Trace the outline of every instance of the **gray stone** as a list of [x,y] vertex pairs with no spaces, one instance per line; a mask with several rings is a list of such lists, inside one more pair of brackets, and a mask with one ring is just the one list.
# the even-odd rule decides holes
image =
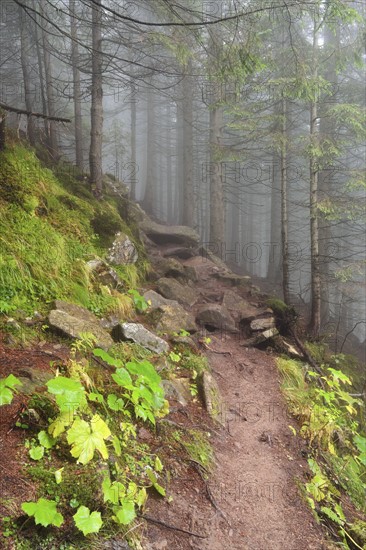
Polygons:
[[186,279],[186,273],[182,264],[177,260],[173,258],[166,258],[158,256],[159,257],[152,258],[152,263],[154,270],[159,277],[171,277],[176,278],[180,277]]
[[197,332],[197,327],[193,315],[185,311],[183,307],[176,302],[173,302],[173,305],[162,305],[155,309],[153,314],[155,330],[172,334],[173,332],[179,333],[180,330],[184,330],[191,333]]
[[153,309],[157,308],[163,305],[171,305],[173,306],[178,304],[178,302],[174,300],[170,300],[166,298],[165,298],[158,293],[153,290],[148,290],[148,291],[144,293],[143,298],[144,297],[146,301],[150,303],[150,307]]
[[218,384],[209,371],[205,371],[202,376],[202,388],[204,400],[205,405],[209,415],[215,420],[222,423],[222,400]]
[[213,278],[214,277],[221,281],[237,287],[242,286],[246,286],[250,284],[251,279],[249,276],[245,276],[234,274],[235,273],[229,271],[223,272],[219,271],[219,272],[213,274]]
[[255,318],[259,313],[257,309],[251,305],[243,298],[240,295],[233,291],[228,289],[224,293],[223,300],[223,304],[227,309],[231,311],[233,316],[240,321],[246,319],[250,320]]
[[160,293],[166,298],[177,301],[183,305],[187,306],[191,306],[198,300],[198,295],[196,291],[187,285],[183,285],[174,279],[170,278],[162,278],[157,281],[157,287]]
[[234,320],[227,309],[223,305],[215,304],[206,304],[200,308],[196,316],[196,320],[198,324],[203,325],[207,327],[211,327],[215,329],[228,331],[231,332],[236,332],[238,331],[235,325],[235,321]]
[[[123,323],[114,328],[113,335],[119,336],[123,340],[130,340],[156,353],[161,354],[166,352],[169,350],[169,346],[167,342],[154,334],[147,329],[141,324],[137,323]],[[120,330],[115,330],[120,328]]]
[[118,275],[107,263],[100,259],[94,259],[87,262],[87,265],[91,271],[94,277],[102,284],[109,287],[114,289],[118,287],[123,286],[123,282]]
[[[78,312],[74,315],[63,310],[57,309],[51,311],[48,318],[48,322],[51,328],[55,329],[58,331],[71,338],[81,339],[83,333],[92,333],[96,338],[96,346],[105,349],[110,348],[113,344],[113,340],[109,334],[100,326],[99,321],[95,316],[83,308],[75,307],[82,310],[82,313]],[[68,305],[73,306],[73,304]]]
[[162,387],[164,388],[165,396],[168,400],[172,399],[178,402],[183,406],[187,406],[187,404],[191,397],[189,389],[189,379],[185,378],[180,379],[164,380],[162,382]]
[[55,300],[53,303],[53,309],[61,311],[73,317],[79,318],[86,321],[93,323],[95,322],[99,322],[96,316],[91,312],[85,308],[72,303],[67,302],[60,300]]
[[107,262],[117,265],[123,265],[136,263],[138,257],[138,253],[135,246],[127,235],[121,232],[117,233],[117,234],[114,242],[108,253],[107,258]]
[[265,318],[260,318],[253,320],[250,324],[250,326],[251,330],[256,331],[261,331],[274,328],[275,326],[275,319],[272,317],[269,317]]
[[198,250],[197,248],[187,247],[181,247],[177,246],[175,247],[171,247],[163,253],[165,257],[175,257],[184,260],[191,258],[198,255]]
[[35,368],[28,367],[19,372],[20,376],[18,376],[19,380],[22,382],[22,386],[18,388],[20,393],[28,395],[32,395],[36,390],[36,388],[40,387],[45,385],[47,381],[55,376],[50,372]]
[[146,217],[139,225],[141,230],[154,242],[158,244],[173,243],[179,244],[185,247],[197,247],[199,242],[199,236],[196,231],[189,227],[183,226],[171,226],[159,224]]
[[258,334],[241,344],[243,346],[249,347],[259,345],[274,337],[279,335],[279,331],[275,328],[271,328],[263,332],[259,332]]

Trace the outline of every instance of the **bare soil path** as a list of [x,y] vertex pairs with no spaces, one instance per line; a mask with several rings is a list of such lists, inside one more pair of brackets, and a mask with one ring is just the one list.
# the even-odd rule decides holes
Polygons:
[[[205,485],[194,480],[194,474],[171,479],[170,491],[173,501],[169,506],[160,500],[151,501],[149,514],[168,524],[193,532],[199,536],[192,536],[160,526],[150,524],[146,534],[150,541],[149,549],[154,550],[162,549],[183,550],[194,548],[198,550],[319,550],[331,548],[301,497],[298,485],[307,481],[309,474],[306,459],[305,442],[292,434],[289,425],[296,426],[296,421],[287,415],[284,400],[281,394],[279,376],[273,356],[268,352],[245,347],[238,334],[223,334],[218,332],[210,335],[211,343],[206,351],[213,374],[219,386],[222,397],[222,408],[220,414],[223,427],[211,432],[211,441],[215,451],[215,462],[214,471]],[[225,285],[209,275],[213,265],[200,263],[199,280],[195,287],[201,292],[200,303],[214,300],[222,294]],[[243,289],[240,293],[248,298],[247,292]]]

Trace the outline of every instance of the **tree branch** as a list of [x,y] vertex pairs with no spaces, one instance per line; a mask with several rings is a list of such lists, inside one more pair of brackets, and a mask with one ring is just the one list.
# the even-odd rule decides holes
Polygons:
[[46,115],[42,113],[33,112],[25,110],[12,107],[7,105],[0,102],[0,108],[6,111],[13,112],[17,114],[24,114],[28,116],[32,116],[37,118],[41,118],[58,122],[71,123],[71,120],[66,118],[52,116]]

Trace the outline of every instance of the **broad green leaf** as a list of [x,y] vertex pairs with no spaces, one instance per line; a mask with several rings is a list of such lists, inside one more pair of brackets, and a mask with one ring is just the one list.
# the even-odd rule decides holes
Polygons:
[[155,463],[154,465],[155,471],[160,472],[163,470],[163,465],[159,457],[157,455],[155,459]]
[[110,501],[113,504],[118,504],[120,499],[126,495],[126,489],[124,485],[120,482],[116,482],[116,481],[112,483],[107,476],[103,481],[102,486],[104,498],[104,502]]
[[40,498],[37,502],[27,502],[22,504],[22,509],[26,514],[30,516],[34,516],[36,525],[40,524],[45,527],[52,525],[59,527],[63,522],[63,516],[58,512],[56,507],[57,505],[55,501]]
[[74,422],[67,434],[67,441],[72,446],[71,453],[73,457],[78,458],[77,463],[87,464],[93,458],[95,450],[99,451],[103,459],[108,459],[108,451],[104,442],[111,434],[111,433],[107,425],[98,415],[94,415],[90,423],[78,418]]
[[55,377],[57,378],[52,379],[47,382],[48,391],[56,396],[56,400],[61,412],[74,412],[78,409],[86,406],[87,403],[85,394],[85,390],[81,383],[77,380],[61,376]]
[[131,374],[135,374],[144,377],[148,381],[152,383],[159,384],[161,380],[160,376],[159,376],[154,367],[149,361],[145,360],[138,362],[127,362],[126,367]]
[[134,502],[126,499],[121,501],[121,505],[114,508],[114,512],[119,523],[123,525],[127,525],[135,519],[136,515]]
[[89,401],[100,403],[102,403],[104,402],[104,398],[102,394],[93,392],[92,392],[88,394],[88,397]]
[[93,511],[91,514],[89,508],[84,506],[80,506],[77,512],[73,517],[76,526],[85,536],[91,533],[95,533],[99,532],[100,528],[102,527],[103,523],[100,512]]
[[366,438],[358,434],[354,438],[354,443],[359,451],[362,453],[366,453]]
[[112,357],[105,351],[99,348],[97,348],[93,350],[93,355],[100,358],[109,365],[117,368],[122,366],[122,361],[118,359],[116,359]]
[[135,499],[136,504],[140,509],[146,503],[147,497],[147,492],[145,487],[142,487],[138,492]]
[[37,461],[43,458],[44,454],[44,447],[42,446],[36,446],[38,447],[33,447],[29,450],[29,454],[32,459],[36,461]]
[[38,439],[41,445],[47,449],[51,448],[56,444],[56,440],[47,433],[46,431],[42,430],[38,435]]
[[10,404],[12,401],[16,385],[22,385],[19,379],[14,376],[15,375],[10,374],[4,379],[0,379],[0,406]]
[[57,438],[60,434],[64,432],[66,427],[70,425],[73,419],[73,415],[72,413],[68,411],[69,412],[64,412],[54,419],[51,423],[48,428],[48,432],[54,437],[52,438]]
[[112,374],[112,377],[116,383],[122,387],[131,388],[132,386],[132,380],[127,370],[123,368],[117,368],[116,373]]
[[107,402],[110,409],[114,411],[122,411],[124,408],[124,403],[123,399],[114,394],[109,394],[107,398]]
[[157,491],[157,492],[163,496],[166,496],[166,492],[164,488],[157,482],[157,477],[155,473],[151,468],[147,468],[146,471],[147,474],[153,486]]

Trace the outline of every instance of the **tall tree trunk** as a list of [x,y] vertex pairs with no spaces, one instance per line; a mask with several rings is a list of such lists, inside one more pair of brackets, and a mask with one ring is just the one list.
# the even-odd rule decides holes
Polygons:
[[173,219],[173,193],[172,195],[173,187],[173,181],[172,158],[172,131],[171,122],[172,118],[171,113],[171,105],[168,100],[167,109],[167,128],[166,132],[167,146],[167,219],[168,223],[172,223]]
[[225,216],[222,166],[222,162],[220,152],[222,140],[223,118],[223,111],[219,103],[221,99],[221,86],[216,85],[213,95],[213,101],[211,105],[210,116],[210,241],[215,247],[223,245],[225,237]]
[[84,167],[83,148],[82,119],[81,100],[81,85],[80,72],[78,67],[79,61],[79,55],[77,25],[77,20],[75,14],[75,0],[69,0],[70,25],[71,29],[71,57],[73,76],[73,89],[74,111],[75,150],[76,160],[76,165],[82,172]]
[[193,82],[190,76],[192,65],[191,60],[187,66],[186,73],[183,78],[182,88],[183,94],[183,167],[184,171],[183,192],[183,224],[192,227],[194,226],[194,197],[193,174],[193,111]]
[[[47,29],[45,27],[44,19],[43,18],[42,29],[42,37],[43,49],[44,65],[46,89],[47,113],[50,116],[56,116],[55,99],[54,85],[53,78],[51,61],[50,46],[48,39]],[[56,158],[58,154],[58,145],[56,125],[55,121],[49,120],[48,123],[48,145],[51,156]],[[41,14],[44,15],[44,11],[41,3],[40,9]]]
[[132,174],[130,189],[130,197],[134,202],[136,199],[136,175],[137,171],[136,156],[137,143],[136,142],[137,137],[136,130],[137,113],[136,106],[136,102],[137,100],[136,95],[136,91],[133,80],[131,80],[131,100],[130,123],[131,154]]
[[287,103],[284,97],[282,99],[282,135],[281,160],[281,236],[282,258],[282,284],[284,301],[286,304],[290,304],[290,290],[289,257],[288,223],[288,201],[287,184],[288,180],[287,175]]
[[[47,103],[45,92],[44,72],[43,65],[44,59],[43,61],[41,50],[41,46],[40,44],[41,38],[39,34],[39,29],[41,25],[39,21],[40,18],[38,14],[34,12],[34,34],[36,47],[38,66],[38,70],[40,87],[40,91],[42,106],[42,111],[45,115],[48,112]],[[46,119],[44,119],[44,129],[47,142],[49,141],[48,123]],[[37,12],[37,7],[36,0],[33,0],[32,5],[33,9]]]
[[143,208],[149,213],[154,214],[155,210],[156,174],[156,165],[155,128],[155,111],[156,107],[155,102],[155,95],[152,86],[149,86],[147,93],[147,102],[146,106],[147,110],[147,130],[146,134],[147,138],[146,145],[146,181],[144,198],[142,204]]
[[[23,77],[23,81],[25,100],[25,106],[27,111],[32,112],[33,110],[33,105],[31,85],[30,63],[29,54],[30,50],[29,29],[30,20],[23,8],[19,8],[21,48],[21,62]],[[35,145],[35,125],[34,118],[28,115],[27,126],[27,134],[31,145]]]
[[[319,252],[319,238],[318,201],[318,189],[319,169],[315,154],[311,150],[310,155],[310,224],[311,285],[311,311],[310,330],[315,337],[319,336],[321,324],[321,282]],[[316,96],[310,105],[310,141],[312,149],[317,149],[319,144],[318,105],[318,99]],[[318,35],[317,22],[314,20],[313,47],[313,55],[314,71],[313,75],[315,79],[318,77]]]
[[102,34],[101,30],[102,24],[102,15],[101,0],[94,0],[92,8],[92,79],[91,102],[91,137],[89,157],[90,175],[90,184],[95,190],[95,194],[99,199],[102,194],[102,143],[103,121],[103,69],[102,46]]

